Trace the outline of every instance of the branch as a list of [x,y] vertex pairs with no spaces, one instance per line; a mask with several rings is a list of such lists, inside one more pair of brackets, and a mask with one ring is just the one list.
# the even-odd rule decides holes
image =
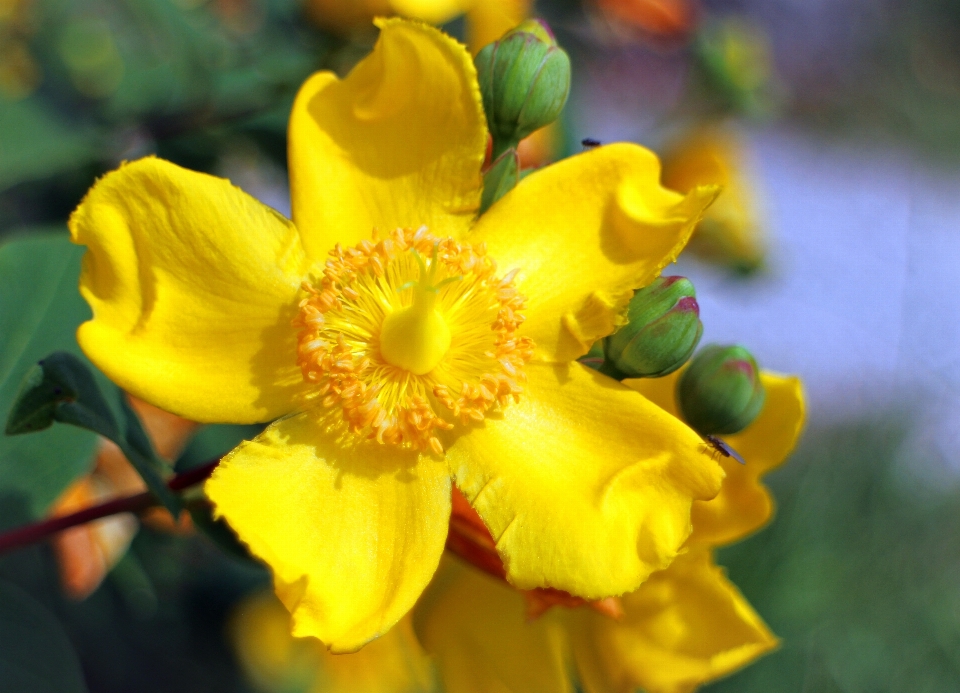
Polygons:
[[[49,518],[0,534],[0,554],[18,548],[37,542],[66,529],[116,514],[127,512],[139,513],[160,503],[149,491],[129,496],[118,498],[62,516]],[[172,491],[179,491],[198,484],[209,477],[220,462],[219,458],[173,477],[167,484]]]

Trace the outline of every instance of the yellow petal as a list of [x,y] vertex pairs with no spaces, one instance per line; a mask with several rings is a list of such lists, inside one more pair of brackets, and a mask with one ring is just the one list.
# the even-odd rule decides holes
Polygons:
[[624,618],[617,621],[580,608],[571,620],[575,655],[586,693],[628,693],[640,688],[650,693],[689,693],[705,683],[735,671],[777,646],[777,640],[732,583],[727,580],[722,569],[713,564],[711,552],[702,550],[679,557],[668,569],[654,575],[635,592],[623,598]]
[[685,197],[659,185],[660,165],[654,153],[633,144],[612,144],[560,161],[531,174],[480,218],[470,240],[486,242],[490,254],[503,272],[519,268],[518,289],[528,297],[524,333],[536,342],[540,359],[568,361],[585,354],[596,340],[612,332],[622,321],[621,315],[635,288],[647,285],[683,248],[700,216],[716,195],[715,187],[696,188]]
[[78,329],[78,341],[91,360],[124,390],[161,408],[196,421],[248,423],[270,419],[292,410],[293,398],[303,382],[296,361],[296,334],[289,324],[296,310],[296,294],[306,262],[296,228],[287,220],[222,179],[186,170],[161,159],[145,158],[109,173],[94,185],[69,220],[73,241],[88,246],[79,287],[95,316]]
[[471,52],[475,54],[487,44],[497,40],[505,33],[517,25],[529,16],[532,4],[531,0],[479,0],[468,10],[467,19],[467,34],[468,42]]
[[567,693],[572,690],[568,669],[568,649],[564,632],[554,610],[535,620],[526,618],[526,606],[522,594],[500,581],[463,565],[455,559],[445,559],[435,579],[414,610],[414,622],[419,638],[436,663],[446,693]]
[[287,693],[295,691],[313,691],[317,693],[414,693],[432,689],[432,671],[430,663],[415,637],[408,616],[386,634],[356,653],[336,655],[330,654],[319,640],[312,638],[295,638],[291,633],[290,614],[270,591],[250,596],[237,606],[230,623],[230,635],[241,664],[249,679],[261,689],[273,693]]
[[[773,501],[769,491],[760,481],[760,477],[785,461],[796,444],[804,422],[805,408],[801,382],[798,378],[763,372],[761,378],[767,392],[764,408],[756,420],[739,434],[724,437],[725,441],[743,457],[747,464],[741,465],[732,459],[720,457],[720,462],[726,473],[721,491],[713,500],[695,502],[692,514],[694,530],[687,544],[718,546],[735,541],[764,525],[772,515]],[[676,381],[681,372],[677,372],[663,378],[626,380],[624,384],[640,392],[673,415],[678,415],[674,394]]]
[[317,636],[335,652],[350,652],[386,632],[410,609],[436,569],[444,545],[450,513],[450,480],[443,462],[369,441],[345,447],[314,411],[276,421],[253,441],[243,443],[226,457],[206,484],[206,493],[251,551],[271,568],[277,595],[293,614],[295,636]]
[[487,525],[507,568],[508,579],[519,588],[555,587],[590,600],[635,590],[651,572],[667,566],[690,532],[690,508],[693,500],[710,498],[718,492],[723,474],[718,464],[700,451],[703,442],[686,425],[615,381],[578,364],[556,365],[532,362],[526,369],[529,379],[519,403],[508,406],[501,419],[491,418],[456,441],[446,453],[458,485]]
[[291,113],[289,154],[293,218],[303,233],[307,250],[313,257],[322,258],[336,241],[350,246],[370,237],[375,226],[383,231],[426,225],[438,236],[456,236],[468,227],[479,205],[482,184],[480,172],[488,135],[472,60],[464,47],[438,30],[414,21],[380,20],[381,36],[372,54],[360,62],[344,81],[327,72],[316,73],[301,88]]

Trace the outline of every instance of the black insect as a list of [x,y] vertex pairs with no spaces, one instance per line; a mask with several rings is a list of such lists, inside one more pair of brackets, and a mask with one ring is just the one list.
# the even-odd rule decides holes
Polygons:
[[709,447],[708,449],[715,455],[724,457],[732,458],[742,465],[747,463],[740,454],[718,437],[711,435],[705,435],[704,437]]
[[581,140],[581,144],[585,150],[592,149],[601,146],[601,141],[591,138],[585,138]]

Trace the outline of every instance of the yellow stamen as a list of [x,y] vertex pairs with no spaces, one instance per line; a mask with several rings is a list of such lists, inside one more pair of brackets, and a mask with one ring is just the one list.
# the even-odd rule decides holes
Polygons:
[[[490,408],[502,408],[521,395],[525,365],[534,351],[531,339],[515,334],[522,323],[523,298],[513,286],[514,272],[498,280],[495,265],[483,248],[431,236],[426,229],[398,229],[388,238],[365,241],[354,248],[334,247],[318,281],[303,282],[304,295],[294,324],[298,329],[298,361],[305,380],[315,386],[309,396],[328,407],[340,407],[349,430],[362,438],[443,454],[438,432],[452,429],[457,419],[464,424],[482,420]],[[430,268],[422,261],[421,253],[431,253]]]

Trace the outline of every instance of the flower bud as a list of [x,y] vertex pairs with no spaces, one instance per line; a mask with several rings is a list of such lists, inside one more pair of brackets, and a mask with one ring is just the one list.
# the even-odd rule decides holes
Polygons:
[[713,21],[704,24],[693,46],[693,53],[702,84],[722,107],[750,116],[761,117],[772,115],[782,97],[778,95],[779,87],[774,70],[770,40],[760,25],[749,22],[740,17]]
[[680,377],[677,387],[677,402],[684,420],[701,435],[724,435],[738,433],[753,422],[763,407],[765,400],[765,393],[756,361],[746,349],[740,346],[709,345],[700,351]]
[[510,147],[515,147],[520,140],[557,119],[568,97],[570,86],[570,62],[566,53],[560,48],[546,24],[538,20],[527,20],[505,34],[499,40],[484,47],[475,58],[483,101],[490,131],[495,141],[493,156]]
[[673,276],[659,278],[647,287],[637,291],[631,300],[627,312],[628,324],[607,339],[605,350],[606,360],[624,377],[660,377],[675,371],[689,359],[701,338],[703,328],[693,285],[687,278]]

